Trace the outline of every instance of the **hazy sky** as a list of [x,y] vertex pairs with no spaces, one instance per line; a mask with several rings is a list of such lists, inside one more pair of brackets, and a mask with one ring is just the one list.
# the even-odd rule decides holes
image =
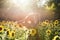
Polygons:
[[[53,19],[55,14],[55,12],[51,10],[47,10],[44,5],[48,3],[46,2],[49,2],[49,0],[17,0],[19,1],[15,0],[0,0],[0,18],[7,20],[13,20],[22,21],[20,20],[24,21],[29,19],[30,21],[30,19],[34,21],[35,23],[35,21],[39,21],[47,19]],[[56,12],[56,14],[57,14],[57,13]]]

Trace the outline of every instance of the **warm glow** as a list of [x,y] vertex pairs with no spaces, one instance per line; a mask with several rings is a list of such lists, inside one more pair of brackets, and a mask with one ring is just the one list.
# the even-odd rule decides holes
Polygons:
[[29,24],[31,24],[31,21],[28,21]]
[[[10,1],[10,5],[13,5],[20,8],[20,9],[24,11],[28,11],[31,10],[31,7],[33,3],[33,0],[8,0],[9,3]],[[8,3],[8,5],[9,5],[9,4]],[[26,9],[26,7],[27,7],[27,8]]]

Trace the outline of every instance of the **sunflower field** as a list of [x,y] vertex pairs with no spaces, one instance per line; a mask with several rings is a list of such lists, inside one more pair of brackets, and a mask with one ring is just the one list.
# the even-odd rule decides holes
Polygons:
[[38,33],[40,38],[40,40],[60,40],[60,22],[58,20],[52,21],[46,20],[41,23],[39,23],[39,25],[37,29],[38,29]]
[[0,24],[0,40],[60,40],[60,21],[58,20],[52,21],[46,20],[42,22],[38,22],[40,23],[34,28],[28,28],[23,25],[21,25],[17,22],[13,21],[1,21]]

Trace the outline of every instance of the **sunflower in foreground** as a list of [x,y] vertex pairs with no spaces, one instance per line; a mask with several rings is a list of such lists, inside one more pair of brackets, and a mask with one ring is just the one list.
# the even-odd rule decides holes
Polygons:
[[60,38],[57,34],[57,36],[56,36],[51,40],[60,40]]

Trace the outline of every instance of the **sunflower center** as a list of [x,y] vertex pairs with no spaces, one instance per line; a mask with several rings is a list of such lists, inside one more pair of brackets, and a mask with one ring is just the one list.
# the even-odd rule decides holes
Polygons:
[[1,26],[0,28],[0,32],[2,30]]

